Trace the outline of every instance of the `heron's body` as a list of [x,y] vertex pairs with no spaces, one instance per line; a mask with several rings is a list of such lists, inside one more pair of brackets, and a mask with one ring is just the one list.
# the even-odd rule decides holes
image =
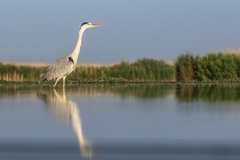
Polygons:
[[77,43],[75,48],[72,53],[65,56],[59,59],[49,66],[45,73],[41,74],[39,78],[37,80],[38,84],[39,84],[45,81],[56,80],[56,81],[53,87],[54,88],[59,80],[62,78],[63,80],[63,86],[65,86],[65,79],[67,75],[74,71],[75,67],[76,68],[78,57],[80,51],[82,39],[82,37],[84,30],[91,27],[96,27],[101,25],[95,24],[93,24],[89,22],[84,22],[81,26],[80,30],[79,31],[79,35]]
[[38,81],[39,84],[45,81],[56,80],[54,87],[55,87],[58,81],[62,78],[63,78],[63,86],[65,82],[64,82],[67,75],[71,73],[75,69],[76,65],[75,65],[73,60],[72,60],[71,56],[68,55],[64,57],[59,59],[54,63],[50,66],[48,68],[46,72],[46,73],[40,75],[40,77]]

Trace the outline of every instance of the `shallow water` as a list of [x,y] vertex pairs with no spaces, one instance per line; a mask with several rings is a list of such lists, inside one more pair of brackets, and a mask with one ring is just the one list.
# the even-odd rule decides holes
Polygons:
[[[240,144],[240,88],[239,84],[221,84],[217,85],[211,84],[198,85],[176,84],[138,84],[104,85],[100,84],[94,85],[89,84],[85,85],[70,85],[63,89],[59,86],[54,90],[47,86],[23,85],[0,85],[0,157],[9,156],[14,159],[19,156],[25,156],[29,153],[39,156],[52,154],[53,155],[62,157],[71,155],[71,158],[82,158],[101,159],[103,155],[107,155],[111,159],[111,155],[119,157],[131,154],[137,159],[139,155],[143,155],[148,158],[152,159],[157,158],[153,155],[164,156],[169,156],[181,154],[181,156],[196,154],[200,157],[205,154],[217,156],[223,152],[229,156],[235,156],[239,154]],[[18,155],[11,157],[13,153]]]

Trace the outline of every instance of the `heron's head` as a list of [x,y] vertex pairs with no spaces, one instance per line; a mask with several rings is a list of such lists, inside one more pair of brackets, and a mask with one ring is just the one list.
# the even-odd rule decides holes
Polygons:
[[81,28],[85,29],[93,27],[98,27],[102,25],[100,24],[93,24],[90,22],[84,22],[83,24],[82,22]]

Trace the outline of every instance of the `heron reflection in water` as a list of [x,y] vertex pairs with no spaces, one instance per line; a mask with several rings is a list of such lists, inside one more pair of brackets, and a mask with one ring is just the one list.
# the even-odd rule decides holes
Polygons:
[[92,153],[89,141],[86,141],[83,134],[82,125],[81,121],[80,114],[77,104],[74,102],[66,99],[65,88],[63,88],[62,95],[59,95],[57,91],[54,89],[53,88],[53,92],[47,93],[39,93],[38,91],[38,97],[40,97],[50,108],[56,115],[62,119],[67,121],[71,123],[74,130],[77,136],[80,148],[80,150],[81,154],[85,157],[91,157],[92,155]]

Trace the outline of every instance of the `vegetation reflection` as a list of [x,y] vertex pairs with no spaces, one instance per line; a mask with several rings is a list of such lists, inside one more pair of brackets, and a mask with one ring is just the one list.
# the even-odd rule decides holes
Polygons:
[[240,86],[237,84],[198,84],[196,85],[192,84],[190,85],[178,85],[178,86],[176,90],[176,97],[181,101],[186,101],[190,102],[193,101],[200,100],[208,102],[223,102],[240,101]]
[[[84,95],[93,96],[109,94],[123,98],[134,97],[132,98],[143,99],[156,99],[163,98],[169,95],[173,95],[175,92],[175,84],[167,84],[169,83],[163,84],[158,84],[151,83],[147,84],[79,84],[67,85],[66,87],[66,91],[70,94],[78,96],[86,96]],[[26,93],[30,94],[29,93],[24,91],[30,91],[34,93],[40,90],[49,90],[50,86],[46,85],[42,85],[41,87],[34,85],[4,85],[0,87],[0,99],[2,94],[2,96],[14,96]]]
[[[197,83],[180,83],[176,84],[162,83],[153,84],[155,83],[145,84],[81,84],[67,85],[66,89],[70,95],[79,96],[97,96],[110,95],[118,97],[123,99],[131,97],[140,100],[153,99],[161,99],[171,97],[181,101],[191,102],[200,100],[206,102],[215,102],[240,101],[240,84],[236,83],[223,83],[219,84],[215,83],[205,83],[201,84]],[[36,86],[22,85],[13,85],[9,86],[0,86],[0,100],[6,96],[21,96],[25,95],[29,96],[33,95],[39,90],[49,90],[49,86],[45,85],[40,87]]]

